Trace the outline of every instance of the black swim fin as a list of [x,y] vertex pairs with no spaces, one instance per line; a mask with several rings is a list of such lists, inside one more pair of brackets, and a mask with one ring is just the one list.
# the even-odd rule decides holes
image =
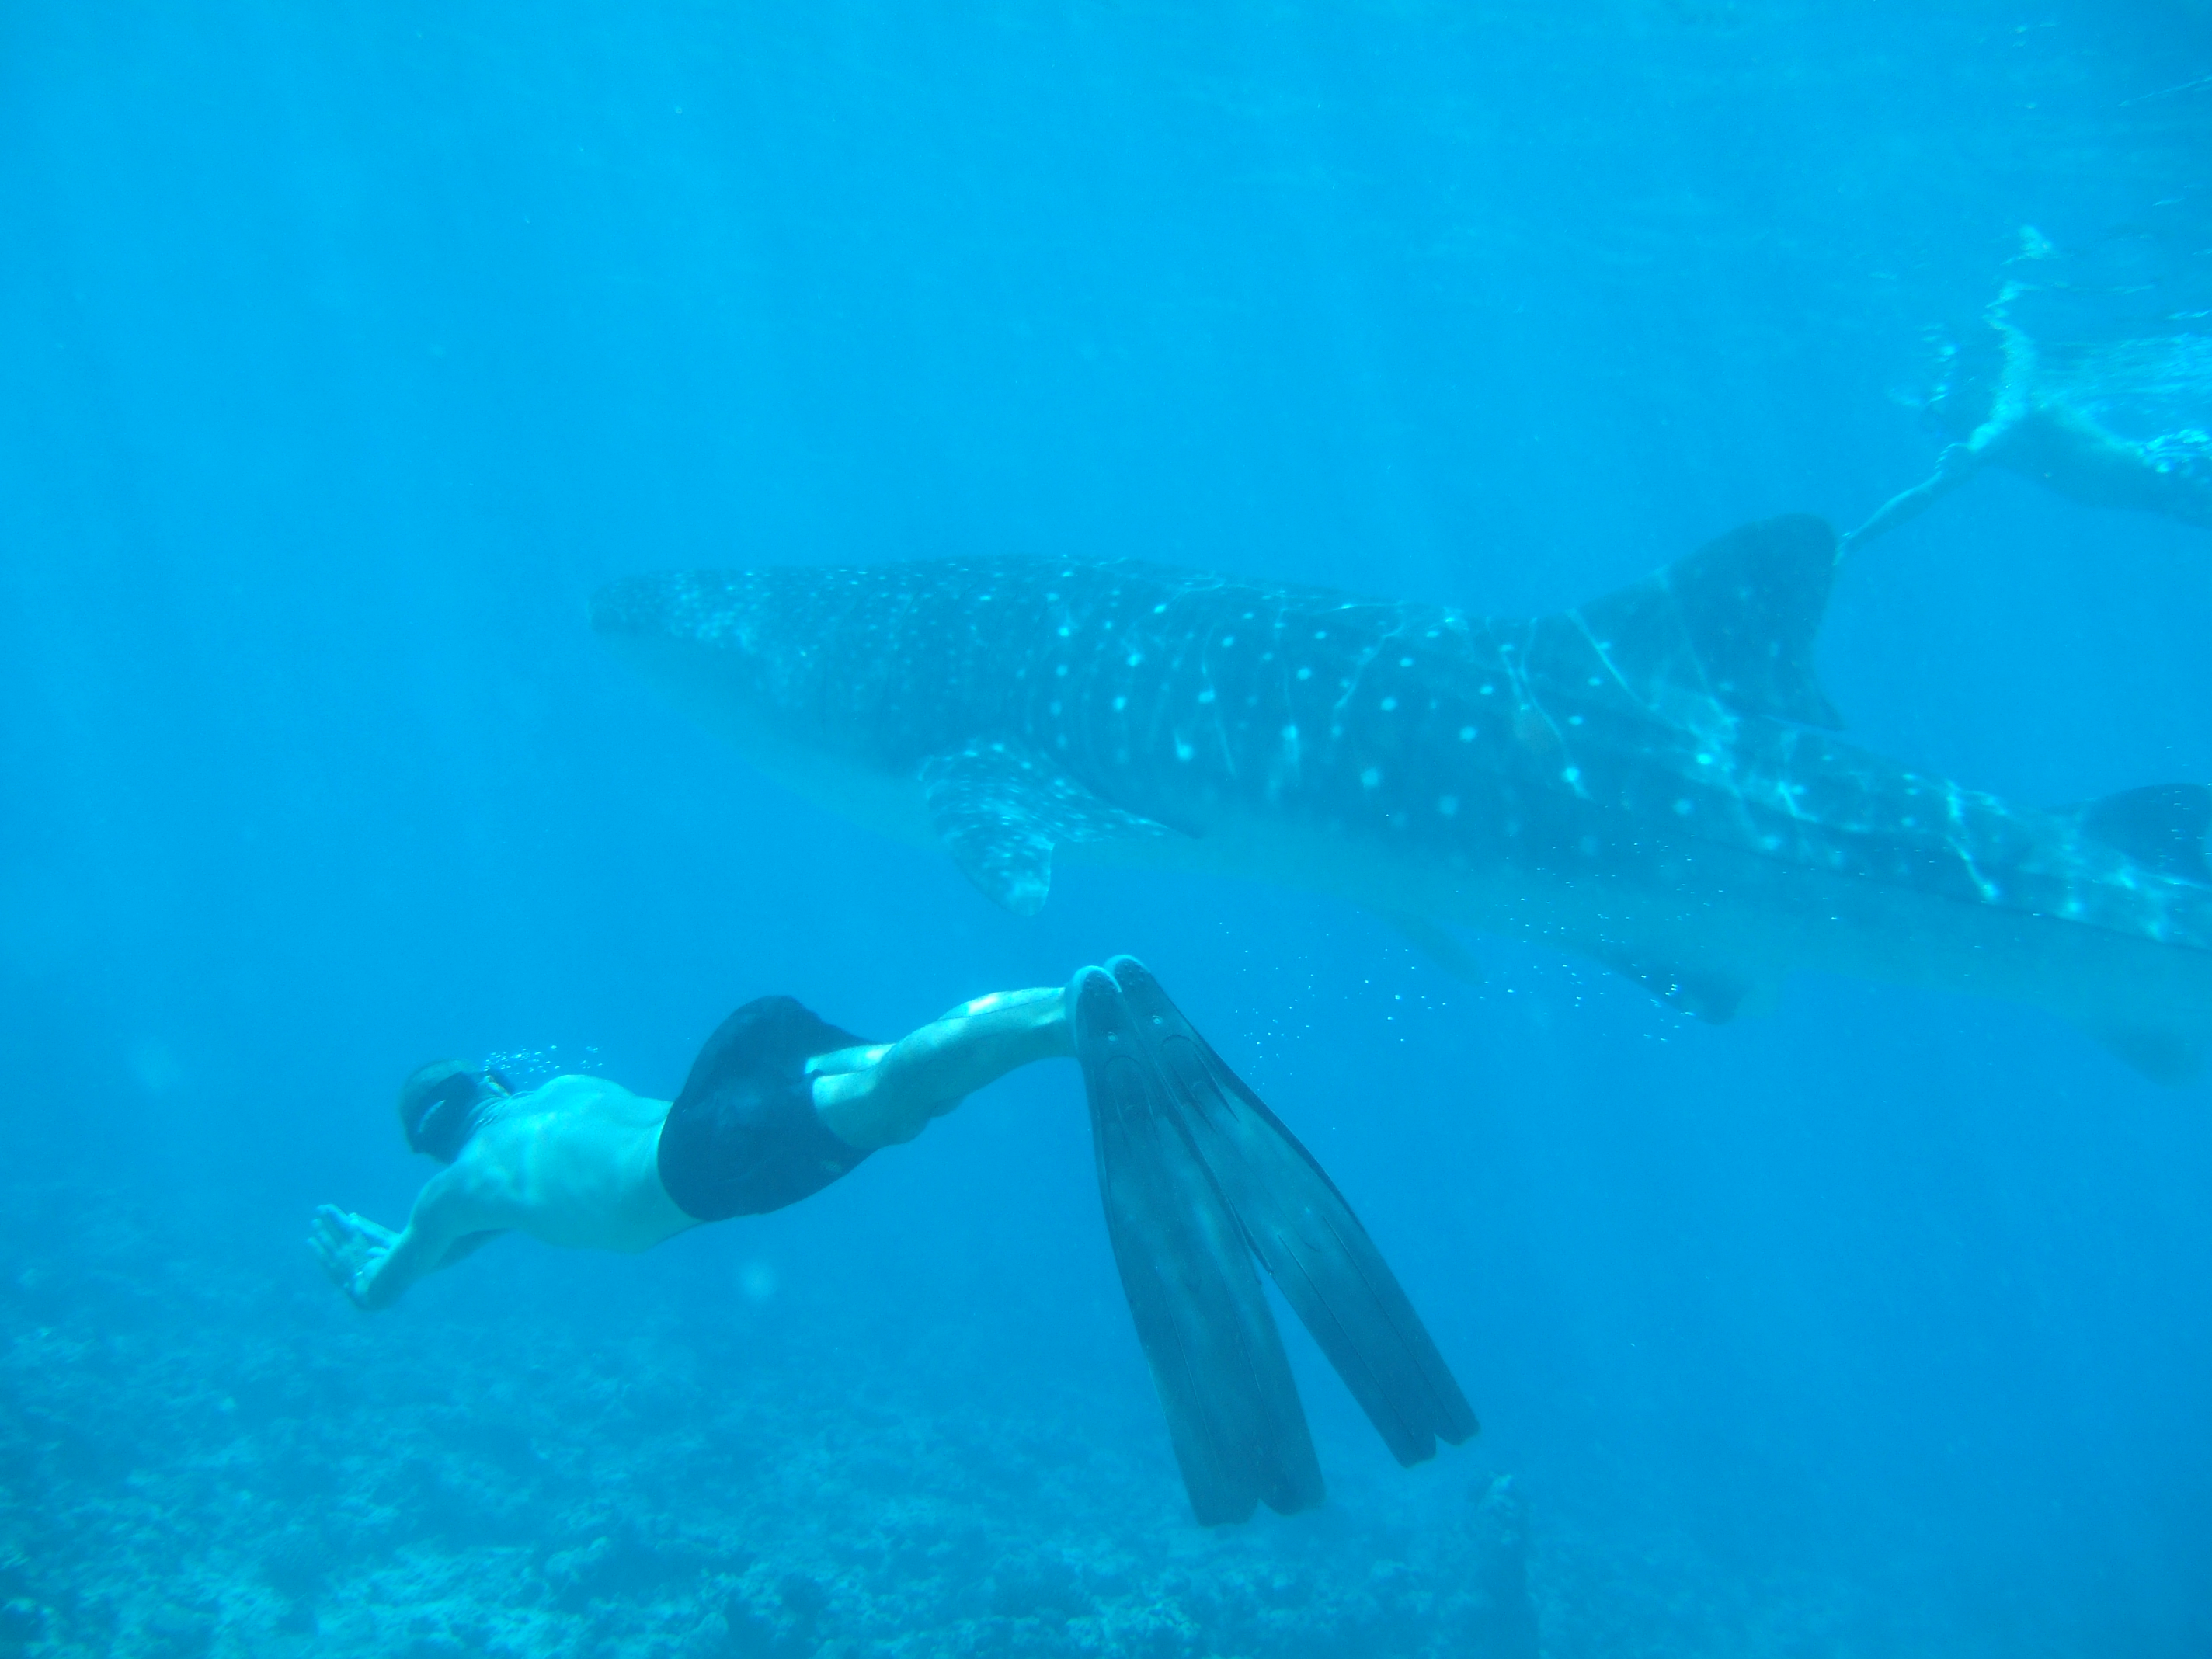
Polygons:
[[1477,1431],[1474,1413],[1386,1263],[1321,1167],[1179,1013],[1143,964],[1122,957],[1079,975],[1070,990],[1075,1044],[1088,1086],[1107,1221],[1140,1339],[1151,1362],[1195,1511],[1206,1524],[1247,1518],[1258,1498],[1283,1513],[1320,1502],[1323,1490],[1301,1407],[1249,1256],[1257,1254],[1402,1464],[1433,1456],[1437,1437],[1456,1443]]
[[1121,956],[1108,964],[1157,1072],[1181,1107],[1185,1130],[1218,1192],[1239,1220],[1246,1238],[1402,1466],[1433,1457],[1437,1438],[1456,1445],[1479,1431],[1477,1419],[1408,1298],[1347,1203],[1310,1153],[1193,1028],[1140,962]]
[[1207,1526],[1247,1520],[1260,1500],[1283,1514],[1313,1506],[1325,1496],[1323,1484],[1297,1391],[1242,1228],[1197,1154],[1185,1127],[1186,1110],[1159,1070],[1118,985],[1103,969],[1079,971],[1070,988],[1071,1021],[1089,1098],[1098,1172],[1109,1232],[1128,1303],[1166,1414],[1172,1442],[1197,1519]]

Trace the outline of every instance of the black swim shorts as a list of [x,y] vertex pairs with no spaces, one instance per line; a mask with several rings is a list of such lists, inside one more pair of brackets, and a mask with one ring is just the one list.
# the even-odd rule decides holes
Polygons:
[[664,1187],[680,1208],[703,1222],[773,1211],[811,1194],[855,1167],[868,1153],[840,1139],[821,1122],[814,1109],[805,1062],[816,1055],[863,1044],[866,1040],[829,1024],[790,997],[769,997],[750,1002],[730,1016],[705,1043],[664,1124],[658,1146],[658,1170]]

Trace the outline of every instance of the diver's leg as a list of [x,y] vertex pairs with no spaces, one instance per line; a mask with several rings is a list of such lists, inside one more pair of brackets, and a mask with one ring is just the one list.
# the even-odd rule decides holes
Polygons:
[[814,1105],[825,1127],[851,1146],[869,1150],[911,1139],[934,1117],[951,1110],[966,1095],[1034,1060],[1072,1055],[1064,988],[1054,987],[995,994],[962,1005],[893,1044],[839,1050],[809,1061]]
[[1836,556],[1838,562],[1856,548],[1899,526],[1962,484],[1979,469],[1984,446],[1975,443],[1954,443],[1940,457],[1936,471],[1926,480],[1892,497],[1861,526],[1839,538]]

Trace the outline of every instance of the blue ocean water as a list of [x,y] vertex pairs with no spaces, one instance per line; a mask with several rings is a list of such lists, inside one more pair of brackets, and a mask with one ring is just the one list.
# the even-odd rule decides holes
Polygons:
[[[1930,470],[1948,434],[1920,407],[2027,246],[2130,254],[2075,297],[2116,317],[2211,311],[2212,11],[2201,3],[1602,0],[1589,5],[999,3],[15,4],[0,20],[0,1654],[2197,1655],[2212,1650],[2212,1124],[2203,1089],[2160,1089],[2050,1017],[2001,1004],[1806,975],[1764,1017],[1702,1026],[1589,963],[1481,938],[1482,985],[1454,980],[1363,911],[1260,885],[1071,866],[1034,921],[995,910],[940,855],[881,840],[766,781],[620,671],[586,624],[593,589],[639,569],[1018,552],[1166,562],[1528,615],[1606,592],[1747,520],[1802,511],[1850,526]],[[1045,983],[1133,950],[1329,1167],[1400,1272],[1486,1422],[1479,1440],[1401,1473],[1300,1334],[1290,1337],[1333,1497],[1321,1512],[1212,1533],[1193,1525],[1108,1252],[1073,1068],[1032,1067],[793,1210],[697,1231],[633,1260],[502,1243],[373,1318],[344,1304],[301,1243],[319,1200],[398,1223],[422,1176],[391,1115],[398,1079],[430,1054],[503,1053],[667,1092],[728,1008],[787,991],[853,1030],[894,1034],[981,991]],[[2212,773],[2212,532],[1991,471],[1843,568],[1819,667],[1856,742],[2010,798],[2051,804]]]

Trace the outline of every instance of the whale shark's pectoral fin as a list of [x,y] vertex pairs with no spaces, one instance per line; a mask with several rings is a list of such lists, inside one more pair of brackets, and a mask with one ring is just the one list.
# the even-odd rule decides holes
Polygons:
[[2205,1075],[2207,1044],[2192,1034],[2149,1024],[2129,1024],[2115,1020],[2084,1023],[2088,1034],[2120,1060],[2152,1082],[2173,1088],[2196,1083]]
[[961,870],[988,897],[1018,915],[1030,916],[1040,911],[1049,891],[1053,852],[1059,844],[1168,835],[1167,827],[1111,805],[1018,743],[980,741],[925,761],[919,772],[930,824]]
[[1428,918],[1401,911],[1378,911],[1378,915],[1400,933],[1410,945],[1448,975],[1467,985],[1480,986],[1486,982],[1482,969],[1475,957],[1448,928]]
[[1575,615],[1610,667],[1634,693],[1650,702],[1662,685],[1703,692],[1740,713],[1832,728],[1844,723],[1814,677],[1814,642],[1833,585],[1836,538],[1831,527],[1816,518],[1793,515],[1742,526],[1640,581],[1583,607]]
[[1604,953],[1600,958],[1621,975],[1637,981],[1668,1008],[1709,1024],[1727,1024],[1741,1012],[1765,1012],[1772,1006],[1774,988],[1753,977],[1725,969],[1695,968],[1664,963],[1622,951]]

